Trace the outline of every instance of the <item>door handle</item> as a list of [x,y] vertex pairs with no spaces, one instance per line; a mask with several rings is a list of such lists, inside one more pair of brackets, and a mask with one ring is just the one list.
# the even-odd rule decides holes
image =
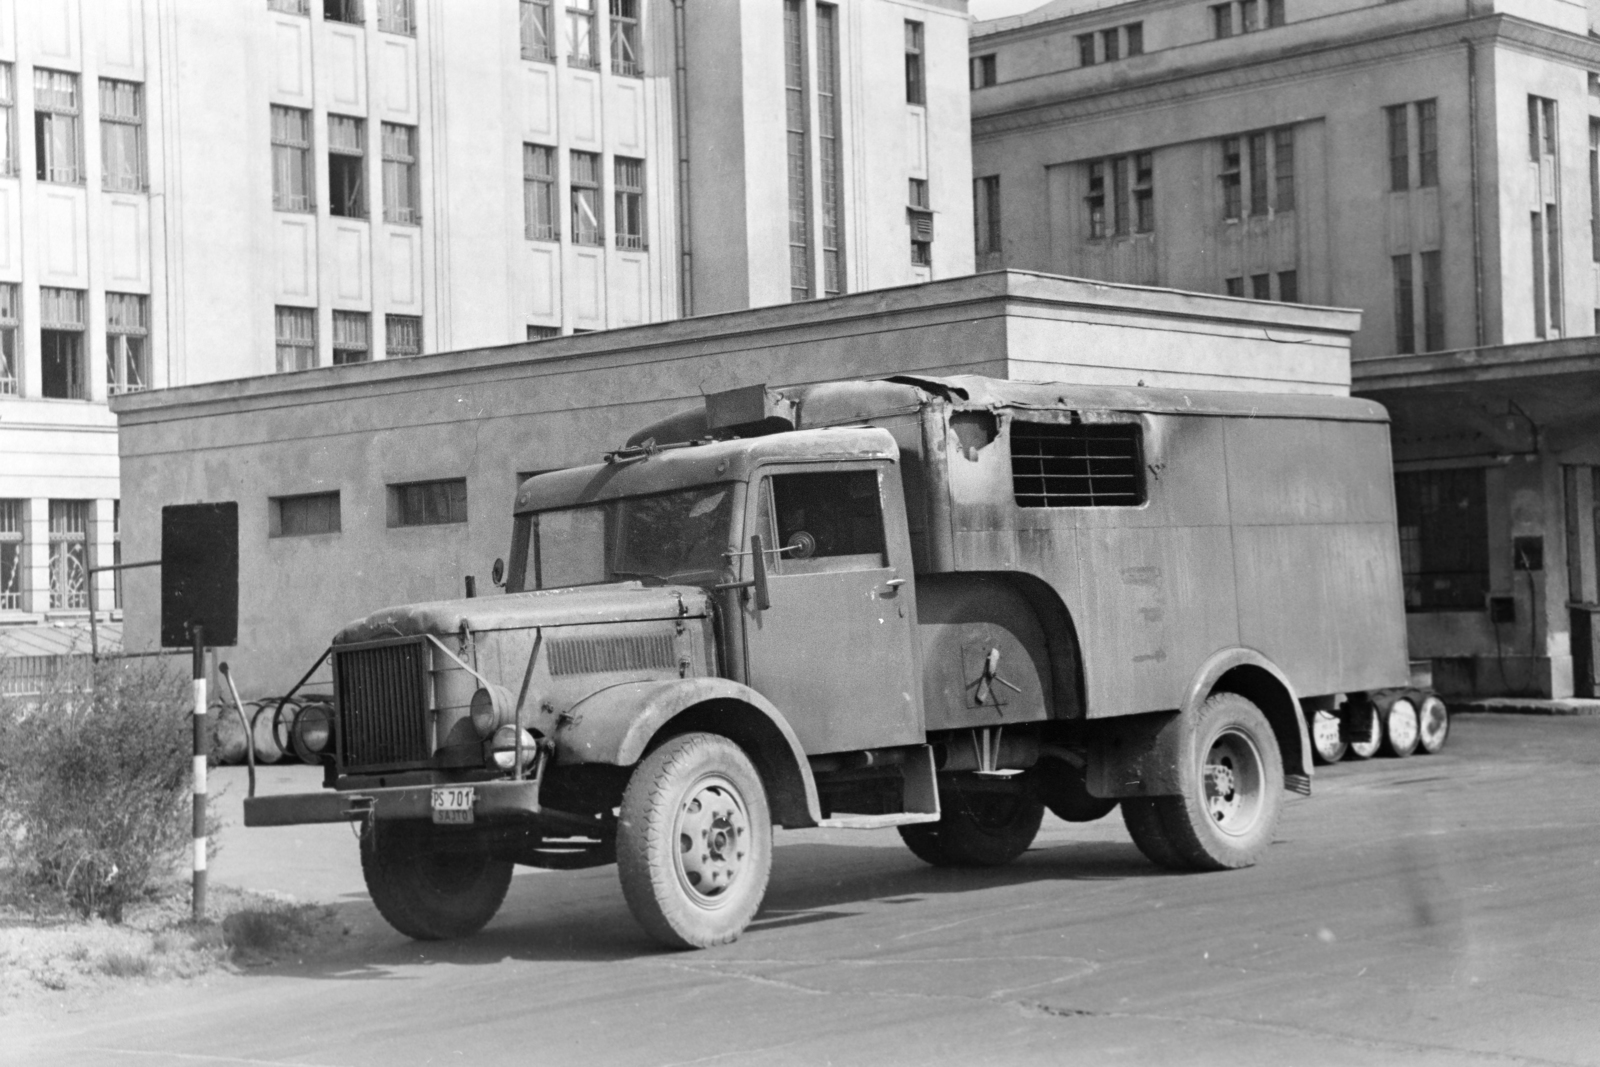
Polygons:
[[897,590],[901,586],[905,584],[907,580],[903,578],[893,578],[886,581],[885,584],[891,591]]

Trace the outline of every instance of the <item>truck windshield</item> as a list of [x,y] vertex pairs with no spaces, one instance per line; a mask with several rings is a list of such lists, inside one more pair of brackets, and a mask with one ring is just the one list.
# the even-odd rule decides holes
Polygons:
[[717,484],[652,495],[622,498],[579,507],[540,512],[519,517],[513,555],[527,554],[513,561],[513,575],[521,574],[524,589],[546,589],[636,579],[651,583],[707,584],[722,580],[726,553],[732,550],[731,516],[734,493],[732,484]]

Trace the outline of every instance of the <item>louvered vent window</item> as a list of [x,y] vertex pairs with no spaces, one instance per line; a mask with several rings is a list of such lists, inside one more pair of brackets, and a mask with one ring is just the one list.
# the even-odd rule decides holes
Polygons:
[[1048,424],[1013,421],[1011,429],[1012,468],[1015,499],[1020,508],[1138,506],[1146,499],[1143,475],[1141,427],[1135,424]]

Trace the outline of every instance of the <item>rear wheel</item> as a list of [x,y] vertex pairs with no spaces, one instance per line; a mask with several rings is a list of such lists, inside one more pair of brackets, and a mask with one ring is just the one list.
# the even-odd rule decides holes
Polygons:
[[367,823],[361,834],[361,865],[367,887],[378,912],[399,932],[420,941],[466,937],[480,930],[497,912],[509,887],[514,864],[492,858],[484,838],[469,831],[435,831],[431,825]]
[[1433,693],[1424,696],[1418,710],[1419,726],[1418,751],[1424,754],[1433,754],[1439,752],[1447,741],[1450,725],[1449,712],[1443,700]]
[[744,752],[728,738],[708,733],[691,733],[672,738],[639,763],[624,793],[618,830],[617,857],[624,896],[636,919],[653,938],[673,948],[700,948],[735,941],[758,911],[768,883],[772,852],[769,809],[760,777]]
[[1159,866],[1174,870],[1186,869],[1187,865],[1173,844],[1162,820],[1154,797],[1128,797],[1121,800],[1121,811],[1124,822],[1136,846],[1146,857]]
[[1408,696],[1399,696],[1392,699],[1382,711],[1384,750],[1388,755],[1398,758],[1404,758],[1413,754],[1417,748],[1419,740],[1419,721],[1417,707]]
[[1370,759],[1379,751],[1383,741],[1383,732],[1381,720],[1376,708],[1368,701],[1359,706],[1351,715],[1347,732],[1351,738],[1348,748],[1349,755],[1360,760]]
[[1318,710],[1311,715],[1310,732],[1314,757],[1318,763],[1329,764],[1336,763],[1343,759],[1349,748],[1348,743],[1341,739],[1339,718],[1332,711]]
[[1067,822],[1089,822],[1102,819],[1118,806],[1117,798],[1103,798],[1092,795],[1087,789],[1084,772],[1061,759],[1043,759],[1026,774],[1036,785],[1039,798],[1054,815]]
[[1188,867],[1203,870],[1233,869],[1253,865],[1272,840],[1281,810],[1284,781],[1281,756],[1271,726],[1256,705],[1238,694],[1220,693],[1211,696],[1192,719],[1192,743],[1180,747],[1192,757],[1179,767],[1180,795],[1156,797],[1156,805],[1172,846]]
[[941,794],[941,818],[937,823],[915,824],[899,827],[900,835],[912,852],[924,861],[936,866],[977,867],[1004,865],[1022,855],[1032,843],[1042,822],[1044,804],[1020,792],[983,792],[963,793],[950,789]]

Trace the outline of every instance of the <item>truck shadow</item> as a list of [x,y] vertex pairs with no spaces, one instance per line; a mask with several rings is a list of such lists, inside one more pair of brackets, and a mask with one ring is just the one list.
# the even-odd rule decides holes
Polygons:
[[[368,900],[352,896],[334,906],[351,934],[346,942],[324,955],[304,957],[303,962],[253,969],[249,973],[343,980],[410,980],[409,968],[437,964],[468,966],[506,962],[609,962],[674,955],[645,936],[626,908],[613,865],[576,872],[524,872],[515,877],[501,912],[480,934],[458,941],[425,943],[409,941],[384,923]],[[1045,843],[1004,868],[948,869],[930,867],[913,857],[896,839],[879,844],[844,845],[821,842],[782,844],[780,837],[764,906],[739,943],[707,952],[735,957],[764,941],[766,952],[785,930],[858,917],[881,907],[911,907],[940,895],[975,893],[1041,882],[1141,880],[1168,877],[1127,842]]]

